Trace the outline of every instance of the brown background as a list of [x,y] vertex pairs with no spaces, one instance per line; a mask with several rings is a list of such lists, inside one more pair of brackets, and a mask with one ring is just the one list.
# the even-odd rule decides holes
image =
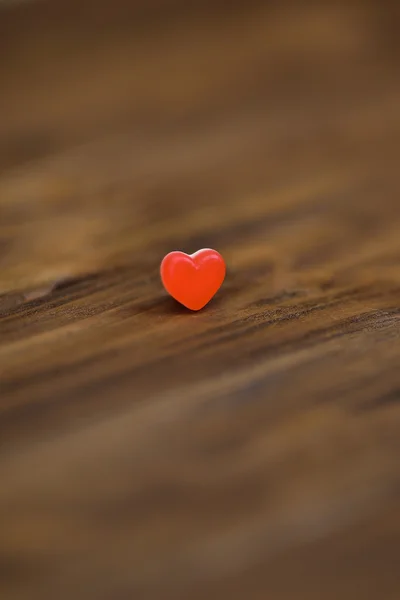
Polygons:
[[[388,2],[210,2],[171,0],[92,2],[61,0],[36,2],[0,9],[0,596],[2,600],[246,599],[275,600],[399,600],[400,500],[399,440],[400,350],[399,8]],[[165,296],[157,273],[163,254],[176,248],[190,252],[211,245],[225,256],[229,271],[223,288],[204,311],[192,315]]]

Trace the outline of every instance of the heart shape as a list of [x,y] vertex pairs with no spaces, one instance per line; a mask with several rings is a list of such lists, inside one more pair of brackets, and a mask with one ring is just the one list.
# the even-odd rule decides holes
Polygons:
[[172,297],[190,310],[197,311],[204,307],[216,293],[222,284],[225,277],[226,269],[224,259],[217,251],[210,249],[202,249],[191,255],[178,251],[174,251],[166,255],[161,263],[160,272],[162,282],[166,290]]

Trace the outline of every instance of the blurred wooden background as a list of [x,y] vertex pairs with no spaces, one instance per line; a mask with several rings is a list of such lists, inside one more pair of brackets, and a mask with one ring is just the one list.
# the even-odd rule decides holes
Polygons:
[[[171,0],[110,1],[46,0],[0,8],[0,596],[2,600],[159,600],[290,600],[398,600],[400,596],[399,556],[400,542],[400,203],[399,152],[400,148],[399,7],[390,2],[286,2]],[[191,315],[164,295],[157,272],[164,253],[176,249],[192,252],[206,246],[217,248],[228,262],[226,285],[204,311]]]

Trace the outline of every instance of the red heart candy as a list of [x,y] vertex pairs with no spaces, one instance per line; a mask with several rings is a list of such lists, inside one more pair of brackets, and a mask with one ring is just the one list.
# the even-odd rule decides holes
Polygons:
[[224,260],[217,251],[210,249],[202,249],[191,255],[178,251],[171,252],[165,256],[161,264],[160,271],[162,282],[167,292],[176,300],[191,310],[196,311],[204,307],[216,293],[222,284],[225,276],[226,268]]

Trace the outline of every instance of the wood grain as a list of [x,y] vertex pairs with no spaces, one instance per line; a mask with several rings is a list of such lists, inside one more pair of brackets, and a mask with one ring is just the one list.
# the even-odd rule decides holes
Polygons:
[[[33,2],[0,9],[0,597],[5,600],[243,599],[254,600],[398,600],[400,593],[398,563],[400,540],[400,264],[400,110],[398,9],[390,2],[233,3],[168,0],[84,3],[72,0]],[[215,247],[229,265],[225,285],[206,309],[193,315],[174,303],[162,290],[157,269],[164,254],[176,248],[190,253],[202,247]]]

